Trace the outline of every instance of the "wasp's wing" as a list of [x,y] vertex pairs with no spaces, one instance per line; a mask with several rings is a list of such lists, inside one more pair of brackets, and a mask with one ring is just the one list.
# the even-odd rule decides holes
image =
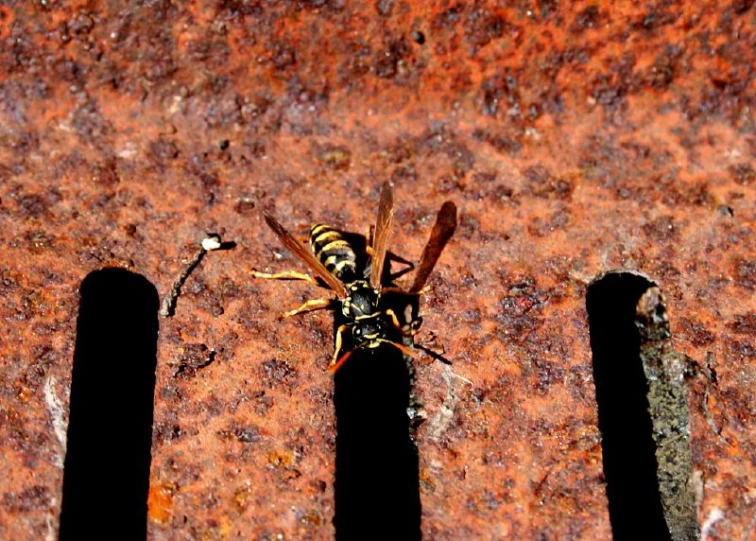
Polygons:
[[370,283],[373,288],[380,289],[381,285],[381,281],[388,242],[389,233],[393,219],[393,196],[389,183],[385,182],[382,187],[374,236],[374,242],[372,246],[372,253]]
[[430,238],[424,249],[413,284],[409,291],[413,293],[419,292],[425,284],[449,239],[452,237],[457,225],[457,210],[454,203],[447,201],[443,205],[438,214],[432,230]]
[[264,217],[266,222],[286,247],[303,262],[337,294],[339,298],[344,298],[347,294],[344,284],[333,275],[326,268],[311,252],[307,247],[297,240],[274,218],[265,212]]

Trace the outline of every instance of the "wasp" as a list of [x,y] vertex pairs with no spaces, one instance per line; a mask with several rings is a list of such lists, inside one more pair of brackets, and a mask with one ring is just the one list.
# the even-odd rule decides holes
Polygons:
[[[336,330],[335,349],[328,369],[332,372],[338,370],[356,349],[375,348],[387,344],[410,356],[416,356],[415,352],[396,339],[414,335],[419,328],[422,319],[405,314],[403,324],[391,305],[385,300],[390,293],[414,296],[421,295],[428,279],[446,244],[456,229],[456,206],[450,202],[445,202],[438,214],[428,242],[425,247],[412,285],[407,291],[396,286],[390,276],[388,286],[382,285],[390,232],[393,221],[393,193],[387,181],[382,185],[376,223],[365,238],[364,245],[358,245],[353,237],[325,224],[317,223],[310,226],[309,249],[296,239],[270,214],[264,212],[264,219],[282,243],[313,272],[314,276],[294,270],[274,274],[252,271],[254,277],[266,279],[301,280],[330,289],[336,294],[336,298],[308,300],[299,307],[283,314],[282,318],[322,309],[339,310],[347,321]],[[346,331],[351,331],[353,348],[340,355]]]

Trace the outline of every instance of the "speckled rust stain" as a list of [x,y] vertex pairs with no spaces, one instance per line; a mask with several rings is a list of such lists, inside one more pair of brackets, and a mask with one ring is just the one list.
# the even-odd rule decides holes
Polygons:
[[[247,277],[249,267],[295,264],[264,227],[258,209],[273,211],[300,234],[315,219],[362,233],[384,180],[391,180],[398,200],[395,252],[417,260],[437,208],[449,198],[460,207],[460,226],[430,282],[420,340],[442,349],[470,384],[450,375],[438,362],[418,367],[418,390],[430,417],[418,432],[423,531],[425,539],[610,539],[584,298],[589,280],[614,267],[639,270],[656,280],[667,295],[675,348],[700,360],[712,353],[720,382],[709,403],[730,446],[723,445],[703,419],[700,385],[691,396],[693,461],[704,482],[699,517],[708,539],[745,539],[753,534],[756,439],[753,427],[756,344],[756,266],[754,140],[756,13],[751,2],[661,2],[619,7],[611,3],[520,2],[503,9],[490,2],[442,4],[383,1],[360,5],[337,2],[150,2],[10,3],[0,8],[0,286],[4,331],[0,340],[0,538],[36,540],[55,533],[60,508],[64,436],[80,281],[91,271],[114,263],[145,275],[163,294],[207,230],[239,243],[235,251],[210,254],[186,284],[174,318],[161,321],[153,440],[149,539],[332,539],[334,427],[331,380],[324,370],[332,347],[331,319],[322,314],[279,325],[274,316],[309,296],[303,284],[279,284],[274,293]],[[216,360],[204,369],[177,369],[213,348]]]

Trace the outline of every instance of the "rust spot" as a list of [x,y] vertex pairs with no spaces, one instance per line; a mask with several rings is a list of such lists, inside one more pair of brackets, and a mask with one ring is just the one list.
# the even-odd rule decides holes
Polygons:
[[476,47],[482,47],[487,45],[493,40],[499,39],[503,36],[508,25],[502,16],[485,9],[477,8],[472,11],[466,18],[464,28],[466,40]]
[[241,443],[257,443],[263,438],[258,428],[250,426],[246,426],[232,425],[230,428],[221,430],[216,434],[221,438],[227,440],[235,440]]
[[702,323],[689,318],[680,318],[679,322],[680,330],[684,333],[688,335],[688,338],[694,346],[699,347],[708,346],[716,341],[716,335],[707,329]]
[[3,496],[2,505],[5,510],[10,513],[25,513],[34,510],[47,509],[50,504],[50,496],[48,487],[39,485],[35,485],[18,493],[10,492],[6,492]]
[[402,36],[398,38],[390,39],[386,47],[377,53],[377,57],[375,61],[374,70],[377,77],[387,79],[391,79],[405,76],[407,72],[406,63],[406,58],[412,53],[408,43]]
[[731,167],[730,172],[736,183],[745,186],[749,186],[756,181],[756,172],[750,164],[743,163]]
[[289,452],[283,451],[274,451],[268,455],[268,463],[276,468],[285,468],[290,466],[294,463],[294,459],[293,455]]
[[341,146],[329,146],[322,150],[318,155],[318,159],[327,169],[337,171],[343,171],[348,170],[351,162],[351,152],[347,147]]
[[261,370],[261,374],[268,387],[271,388],[281,385],[290,388],[296,385],[297,377],[297,370],[292,367],[287,361],[281,361],[274,359],[262,363]]
[[15,19],[15,15],[13,9],[8,6],[0,6],[0,39],[5,40],[9,36],[11,32],[11,28],[13,24]]
[[750,291],[756,290],[756,261],[751,259],[745,260],[747,259],[736,258],[734,264],[734,275],[736,284],[741,287]]
[[[335,416],[331,382],[322,369],[334,345],[328,316],[283,324],[274,321],[277,313],[329,293],[294,281],[263,289],[247,276],[254,262],[304,271],[265,235],[259,210],[273,210],[299,234],[313,221],[328,221],[362,234],[370,223],[379,185],[389,179],[399,200],[392,250],[414,262],[422,251],[433,212],[447,198],[460,205],[460,227],[436,269],[420,308],[425,321],[417,337],[452,360],[451,374],[436,361],[417,363],[416,387],[428,419],[418,430],[423,538],[609,538],[611,534],[599,446],[575,434],[596,432],[597,412],[583,299],[588,280],[610,267],[654,275],[668,296],[677,348],[699,361],[715,353],[719,387],[710,394],[723,437],[740,445],[724,448],[698,407],[690,411],[694,467],[721,490],[703,492],[702,521],[716,508],[729,511],[711,530],[720,538],[747,538],[753,515],[742,499],[755,475],[748,377],[754,357],[751,295],[756,291],[753,141],[753,0],[704,1],[689,11],[674,3],[569,3],[539,0],[530,5],[494,2],[269,2],[224,0],[215,3],[77,4],[51,2],[0,6],[0,230],[6,231],[0,268],[3,332],[0,342],[0,438],[9,448],[0,493],[17,496],[34,487],[47,487],[48,506],[0,507],[7,539],[43,538],[59,517],[60,447],[44,392],[51,377],[64,405],[76,337],[77,288],[82,277],[108,263],[136,270],[167,292],[188,246],[207,231],[221,231],[240,248],[208,260],[188,282],[175,318],[160,322],[150,484],[182,487],[167,523],[150,520],[150,539],[217,537],[323,539],[334,537]],[[266,458],[275,450],[294,454],[294,465],[275,468]],[[216,363],[196,368],[213,348]],[[233,494],[246,486],[242,511]],[[700,384],[689,399],[701,404]],[[272,486],[277,508],[268,506]]]
[[116,161],[111,160],[103,164],[96,164],[93,169],[93,176],[92,178],[94,182],[101,185],[106,188],[114,188],[120,181],[120,177]]
[[741,314],[737,314],[732,322],[728,323],[727,327],[734,332],[738,334],[752,335],[756,335],[756,312],[749,312]]
[[169,162],[179,157],[179,150],[176,144],[172,141],[164,137],[161,137],[156,140],[149,143],[148,150],[148,155],[154,167],[158,173],[164,172]]
[[41,218],[48,214],[49,214],[49,205],[45,198],[38,194],[28,194],[17,198],[19,218]]
[[149,491],[147,504],[148,506],[148,515],[150,519],[159,523],[165,524],[171,519],[174,502],[174,495],[176,491],[176,486],[171,484],[165,485],[161,485],[151,486]]
[[238,510],[242,512],[247,509],[251,502],[254,495],[252,488],[248,485],[245,485],[235,490],[233,500]]
[[674,238],[676,235],[676,230],[673,217],[671,216],[662,216],[643,225],[643,232],[655,241],[660,242]]
[[592,5],[585,8],[581,11],[577,13],[573,23],[570,27],[570,32],[577,34],[581,34],[587,30],[595,28],[599,25],[602,15],[599,7],[595,5]]

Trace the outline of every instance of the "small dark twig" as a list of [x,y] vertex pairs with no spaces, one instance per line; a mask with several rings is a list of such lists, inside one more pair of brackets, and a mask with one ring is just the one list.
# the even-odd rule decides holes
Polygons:
[[234,247],[236,243],[230,242],[222,243],[219,235],[215,234],[210,234],[202,240],[200,249],[188,263],[187,265],[175,279],[169,292],[163,299],[159,312],[160,316],[165,318],[173,316],[175,311],[175,307],[183,285],[188,277],[203,259],[207,252],[222,249],[229,249]]

